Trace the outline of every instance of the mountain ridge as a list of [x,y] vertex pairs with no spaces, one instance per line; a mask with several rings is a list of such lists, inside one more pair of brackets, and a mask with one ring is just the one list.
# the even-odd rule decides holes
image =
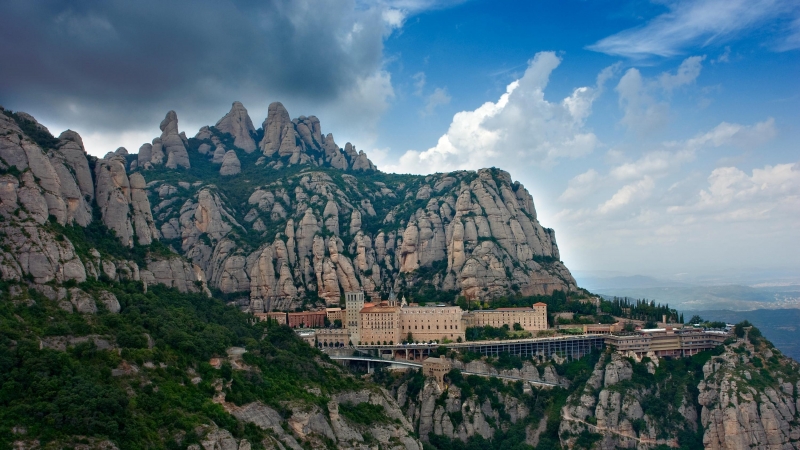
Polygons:
[[[178,271],[177,280],[160,279],[170,285],[182,285],[191,279],[216,290],[250,311],[299,308],[303,302],[338,304],[343,292],[362,289],[373,299],[397,290],[416,297],[425,292],[439,301],[452,301],[459,295],[474,299],[513,294],[540,295],[577,289],[575,280],[561,261],[553,230],[539,225],[531,194],[506,172],[495,168],[427,175],[384,174],[350,142],[339,148],[331,134],[324,135],[316,116],[292,119],[281,103],[272,103],[261,128],[256,129],[241,102],[234,102],[230,111],[213,126],[203,126],[192,139],[179,131],[177,113],[169,111],[159,126],[161,134],[132,154],[122,147],[97,159],[87,156],[77,133],[66,131],[56,140],[30,116],[4,112],[1,131],[6,138],[0,150],[4,170],[21,169],[21,180],[6,173],[9,195],[6,216],[13,221],[33,220],[42,225],[51,215],[59,225],[88,226],[97,207],[102,221],[128,248],[160,241],[190,262]],[[43,147],[23,132],[18,123],[36,132]],[[41,191],[41,199],[27,201],[30,189]],[[20,201],[30,213],[14,216]],[[85,254],[72,264],[85,266],[88,258]],[[115,260],[114,265],[129,266],[127,262]],[[157,277],[146,274],[149,283]]]

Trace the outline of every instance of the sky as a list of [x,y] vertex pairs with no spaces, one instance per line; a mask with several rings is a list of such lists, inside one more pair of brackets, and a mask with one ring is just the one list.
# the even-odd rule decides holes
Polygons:
[[793,0],[655,0],[651,1],[557,0],[495,2],[478,0],[328,0],[70,1],[27,2],[0,0],[0,105],[32,114],[56,134],[67,128],[80,132],[89,153],[100,156],[123,145],[131,152],[160,134],[157,126],[168,110],[177,111],[180,129],[192,137],[201,126],[216,123],[236,100],[244,103],[257,127],[264,121],[269,103],[280,100],[294,117],[315,114],[340,145],[348,141],[366,152],[382,171],[427,173],[495,166],[506,170],[532,192],[541,224],[555,229],[563,261],[574,271],[611,274],[640,274],[683,280],[712,275],[731,283],[758,276],[800,281],[800,3]]

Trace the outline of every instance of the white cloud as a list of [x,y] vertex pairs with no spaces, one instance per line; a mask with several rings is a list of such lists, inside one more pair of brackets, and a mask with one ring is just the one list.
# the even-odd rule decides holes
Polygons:
[[726,46],[722,54],[721,53],[718,57],[711,61],[712,63],[713,64],[730,62],[731,51],[731,47],[730,46]]
[[674,74],[669,72],[663,72],[658,76],[651,79],[643,77],[638,69],[630,67],[621,78],[616,88],[619,98],[619,104],[624,113],[621,123],[630,129],[640,134],[648,134],[658,130],[668,123],[670,110],[669,101],[669,95],[674,89],[694,83],[701,73],[702,65],[705,56],[692,56],[684,60]]
[[607,214],[618,210],[625,206],[648,198],[651,194],[655,186],[654,180],[647,176],[637,182],[626,185],[621,188],[607,201],[598,207],[598,212],[602,214]]
[[423,111],[423,115],[428,115],[432,114],[437,107],[443,105],[449,104],[451,100],[451,97],[448,93],[446,87],[444,88],[435,88],[433,93],[427,97],[427,101],[425,107]]
[[[389,106],[390,102],[395,96],[391,80],[391,74],[385,70],[379,70],[369,75],[358,78],[353,87],[342,94],[335,105],[326,105],[321,108],[317,107],[317,114],[324,128],[328,130],[340,130],[337,135],[337,143],[342,136],[347,141],[356,142],[363,146],[367,146],[374,142],[377,136],[377,124],[383,114]],[[341,134],[341,130],[346,130]]]
[[693,160],[695,156],[693,149],[682,149],[676,152],[662,151],[664,150],[648,152],[636,161],[622,164],[612,169],[610,175],[618,180],[629,180],[639,178],[643,176],[653,176],[662,174],[667,172],[671,169],[675,168],[686,162]]
[[[678,55],[695,46],[704,47],[729,41],[746,32],[761,26],[772,20],[786,15],[797,16],[798,12],[797,2],[793,0],[685,0],[665,2],[671,10],[655,18],[643,26],[635,27],[605,38],[587,48],[612,55],[634,58],[653,56],[669,57]],[[791,50],[794,33],[790,35],[778,44],[778,50]]]
[[687,141],[686,146],[693,148],[698,148],[705,145],[711,145],[715,147],[719,147],[725,145],[733,145],[742,148],[751,149],[767,142],[772,139],[777,135],[777,131],[773,117],[766,120],[755,124],[751,126],[723,122],[710,131]]
[[597,185],[601,180],[602,178],[597,171],[593,169],[590,169],[574,177],[568,182],[568,188],[558,197],[559,201],[566,202],[574,202],[582,199],[596,189]]
[[[152,130],[130,130],[119,133],[81,132],[81,129],[75,129],[81,136],[86,150],[88,154],[101,157],[110,151],[114,151],[121,146],[126,148],[129,153],[138,153],[139,148],[144,142],[149,142],[158,135]],[[56,136],[60,133],[52,130]],[[187,132],[187,135],[194,135]]]
[[419,72],[412,76],[412,78],[414,81],[414,85],[415,89],[414,94],[418,96],[423,96],[423,90],[426,84],[426,76],[424,72]]
[[523,77],[508,85],[505,93],[495,102],[487,102],[472,111],[461,111],[454,116],[447,133],[440,138],[436,146],[422,152],[410,150],[401,157],[398,164],[388,166],[390,170],[402,172],[419,172],[421,167],[430,172],[463,169],[475,169],[489,166],[512,167],[523,167],[527,165],[552,165],[565,158],[575,158],[592,152],[598,144],[596,136],[584,128],[584,122],[591,112],[591,106],[602,90],[602,85],[610,75],[608,70],[601,72],[596,87],[577,87],[571,95],[559,102],[550,102],[543,97],[551,72],[562,62],[553,52],[540,52],[530,61]]
[[649,94],[639,70],[631,67],[620,80],[616,88],[619,98],[619,103],[625,114],[620,122],[627,127],[641,133],[646,133],[662,127],[668,119],[669,106],[665,103],[659,103]]
[[695,159],[697,152],[703,148],[710,147],[733,146],[750,150],[767,142],[775,137],[777,133],[774,123],[774,119],[770,118],[750,126],[723,122],[711,130],[682,142],[668,142],[663,145],[667,149],[650,151],[634,161],[619,164],[610,171],[610,175],[617,180],[628,180],[635,179],[645,176],[659,176],[664,175]]
[[388,8],[382,12],[382,19],[392,28],[401,28],[406,18],[406,13],[403,11],[398,9]]
[[674,75],[667,72],[662,73],[658,79],[660,87],[669,93],[674,89],[682,86],[694,83],[697,78],[700,74],[702,67],[702,61],[706,59],[706,56],[692,56],[684,60],[679,67]]
[[800,17],[796,17],[793,21],[790,27],[784,40],[778,44],[776,49],[779,51],[785,51],[794,50],[800,48]]
[[723,167],[715,169],[708,177],[708,187],[700,191],[698,195],[687,204],[669,207],[668,212],[675,214],[706,214],[717,220],[731,220],[744,221],[765,219],[788,213],[795,217],[800,211],[800,163],[788,163],[771,166],[766,166],[762,169],[753,169],[752,175],[748,175],[743,171],[735,167]]

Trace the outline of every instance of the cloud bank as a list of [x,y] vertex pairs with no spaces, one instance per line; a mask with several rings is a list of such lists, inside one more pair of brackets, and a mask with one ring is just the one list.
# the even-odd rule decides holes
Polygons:
[[436,146],[424,151],[409,150],[395,163],[387,161],[380,167],[386,170],[400,172],[419,172],[421,167],[428,172],[445,171],[493,166],[504,167],[539,166],[551,166],[563,159],[572,159],[591,153],[599,143],[594,133],[585,129],[584,124],[591,111],[592,104],[602,91],[605,83],[616,66],[601,72],[594,87],[578,87],[570,95],[559,102],[550,102],[543,97],[551,74],[562,61],[554,52],[541,52],[528,62],[528,66],[523,76],[507,86],[506,91],[496,102],[487,102],[476,109],[455,114],[446,134],[439,138]]
[[[182,129],[212,123],[227,112],[233,99],[244,102],[256,123],[262,122],[270,101],[282,100],[293,114],[317,114],[330,129],[350,130],[351,134],[369,133],[394,96],[390,74],[384,69],[383,40],[402,25],[408,15],[435,5],[431,2],[383,2],[364,4],[352,0],[186,1],[161,2],[145,0],[134,2],[27,2],[3,1],[0,19],[0,50],[7,64],[0,75],[0,91],[4,107],[26,110],[48,124],[76,129],[89,137],[87,144],[91,151],[92,135],[96,142],[119,140],[119,130],[134,133],[150,130],[157,135],[157,125],[169,109],[178,111]],[[93,151],[102,155],[108,148]]]

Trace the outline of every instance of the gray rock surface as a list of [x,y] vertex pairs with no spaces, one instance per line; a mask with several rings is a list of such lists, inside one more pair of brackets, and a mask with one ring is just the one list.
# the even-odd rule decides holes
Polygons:
[[274,102],[269,105],[268,111],[268,115],[263,124],[264,136],[258,146],[264,155],[269,157],[274,155],[278,151],[291,123],[288,112],[280,102]]
[[230,176],[238,174],[241,172],[241,164],[234,150],[230,150],[225,153],[222,161],[222,165],[220,169],[220,174],[224,176]]
[[224,133],[228,133],[234,137],[234,145],[250,153],[256,149],[256,144],[252,136],[255,132],[255,128],[247,112],[241,102],[234,102],[230,111],[216,123],[215,127],[220,131]]
[[175,111],[169,111],[160,125],[162,133],[160,138],[163,149],[167,159],[165,165],[168,168],[174,169],[179,167],[188,169],[190,166],[188,155],[183,138],[180,135],[178,131],[178,119]]

